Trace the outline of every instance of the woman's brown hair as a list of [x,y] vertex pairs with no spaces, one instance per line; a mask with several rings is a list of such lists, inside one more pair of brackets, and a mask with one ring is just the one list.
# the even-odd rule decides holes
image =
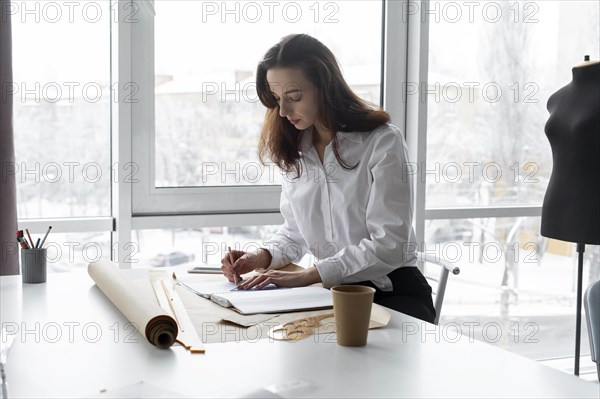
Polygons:
[[257,92],[260,102],[268,108],[259,143],[259,158],[264,165],[264,156],[269,157],[279,168],[287,173],[295,169],[297,178],[301,175],[300,162],[300,141],[301,135],[287,119],[280,116],[278,103],[271,92],[266,76],[268,70],[275,68],[294,68],[302,70],[307,78],[316,88],[318,104],[320,108],[319,121],[328,130],[333,132],[332,147],[337,160],[344,169],[352,169],[356,167],[347,165],[341,158],[338,152],[337,132],[368,132],[391,121],[389,115],[381,109],[361,99],[353,92],[344,79],[336,59],[332,52],[318,40],[306,34],[296,34],[284,37],[279,43],[269,49],[258,66],[256,77]]

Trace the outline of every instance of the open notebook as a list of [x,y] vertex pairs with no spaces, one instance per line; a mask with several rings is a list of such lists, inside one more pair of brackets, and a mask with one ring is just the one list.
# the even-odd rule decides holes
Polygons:
[[333,304],[331,292],[325,288],[313,286],[290,288],[280,288],[270,285],[261,290],[235,290],[236,285],[228,281],[193,283],[188,282],[180,284],[195,293],[209,299],[222,306],[232,308],[245,315],[261,313],[279,313],[312,309],[331,308]]

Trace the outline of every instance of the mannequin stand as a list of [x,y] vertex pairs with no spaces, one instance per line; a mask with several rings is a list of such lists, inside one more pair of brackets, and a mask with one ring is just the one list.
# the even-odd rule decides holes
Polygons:
[[585,251],[585,243],[577,243],[578,260],[577,281],[576,326],[575,348],[574,371],[574,375],[579,376],[580,355],[581,337],[581,324],[582,290],[583,261],[583,255]]

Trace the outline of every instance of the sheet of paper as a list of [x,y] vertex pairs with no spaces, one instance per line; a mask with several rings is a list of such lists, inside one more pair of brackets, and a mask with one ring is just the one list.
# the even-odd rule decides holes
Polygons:
[[[243,315],[231,309],[225,308],[194,293],[179,284],[176,288],[193,322],[197,332],[204,343],[214,343],[247,341],[254,342],[258,339],[266,339],[270,338],[269,331],[274,327],[298,319],[331,313],[332,309],[320,310],[300,311],[296,312],[249,315]],[[376,309],[380,305],[373,304],[370,329],[374,327],[373,319],[377,314]],[[212,278],[213,276],[202,275],[202,278]],[[328,327],[327,334],[335,331]],[[384,321],[389,320],[389,313],[385,312],[387,316]]]
[[93,395],[89,396],[89,398],[184,398],[186,397],[172,391],[141,381],[140,382],[127,386],[114,389],[105,389]]
[[[297,323],[301,321],[307,321],[311,318],[316,318],[320,320],[318,324],[312,328],[310,334],[303,335],[305,338],[313,334],[330,334],[336,332],[336,326],[332,309],[313,311],[306,311],[302,312],[281,314],[269,321],[278,323],[269,330],[268,337],[279,340],[290,340],[290,337],[287,337],[284,325]],[[391,315],[387,308],[374,303],[372,305],[369,329],[373,329],[382,328],[388,325]],[[295,335],[292,340],[303,339]],[[320,318],[320,316],[331,315],[329,318]],[[314,322],[309,323],[314,325]]]
[[193,292],[206,298],[210,298],[212,294],[220,293],[224,293],[236,288],[236,284],[225,279],[222,279],[218,281],[188,282],[184,282],[180,283],[184,287],[189,289]]
[[309,309],[324,308],[333,306],[332,295],[330,291],[321,287],[310,287],[285,288],[266,290],[250,290],[232,291],[221,294],[214,294],[212,298],[214,301],[216,297],[226,300],[242,314],[271,313],[276,313]]
[[294,379],[281,382],[253,390],[241,391],[223,397],[226,398],[279,398],[302,397],[308,397],[307,393],[318,388],[315,384],[306,380]]
[[276,314],[264,314],[246,315],[242,315],[231,311],[231,314],[222,318],[222,321],[232,323],[239,326],[246,327],[250,327],[271,319],[277,316]]
[[230,308],[225,308],[208,299],[206,299],[179,285],[176,288],[190,316],[198,334],[204,343],[236,342],[243,341],[250,341],[254,342],[258,339],[268,338],[268,332],[270,328],[281,323],[269,321],[279,316],[278,314],[260,315],[242,315]]
[[278,398],[284,398],[281,396],[263,388],[259,388],[251,391],[236,392],[227,396],[223,396],[223,398],[237,398],[252,399],[257,398],[255,399]]
[[218,274],[222,276],[223,272],[220,265],[207,265],[209,264],[197,265],[193,264],[188,269],[188,273],[195,274]]

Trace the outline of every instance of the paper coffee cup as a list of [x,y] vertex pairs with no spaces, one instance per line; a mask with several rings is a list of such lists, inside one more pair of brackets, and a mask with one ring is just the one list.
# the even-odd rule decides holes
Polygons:
[[374,288],[360,285],[341,285],[331,288],[334,308],[334,315],[336,326],[336,334],[338,344],[344,346],[362,346],[366,345],[371,311],[375,290]]

